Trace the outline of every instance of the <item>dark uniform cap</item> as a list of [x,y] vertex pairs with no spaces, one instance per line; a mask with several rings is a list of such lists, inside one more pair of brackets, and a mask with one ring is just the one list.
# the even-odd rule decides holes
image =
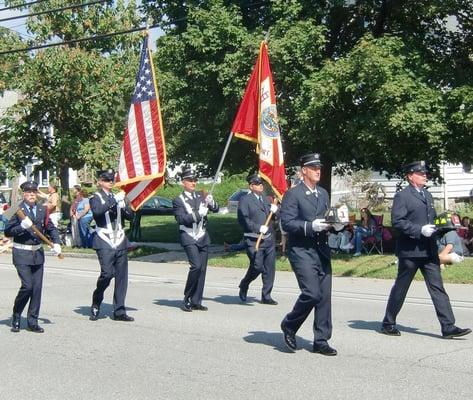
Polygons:
[[301,167],[308,166],[322,167],[322,164],[320,160],[320,155],[317,153],[310,153],[312,154],[307,154],[301,157],[300,160],[300,165]]
[[24,192],[31,191],[38,191],[38,185],[36,182],[32,181],[26,181],[20,185],[20,189]]
[[115,179],[115,172],[111,169],[107,169],[109,170],[99,171],[98,176],[99,179],[105,181],[114,181]]
[[264,182],[259,174],[252,174],[247,177],[247,182],[250,184],[261,184]]
[[182,180],[186,179],[193,180],[197,180],[197,176],[195,170],[190,169],[186,169],[182,171],[180,175]]
[[405,165],[403,168],[405,173],[421,172],[426,173],[427,171],[426,161],[416,161]]

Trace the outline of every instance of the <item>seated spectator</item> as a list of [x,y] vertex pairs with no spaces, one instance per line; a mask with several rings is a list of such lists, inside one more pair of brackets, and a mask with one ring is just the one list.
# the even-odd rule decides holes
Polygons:
[[6,209],[8,208],[8,204],[2,192],[0,192],[0,232],[3,232],[6,224],[7,223],[7,219],[5,218],[3,214]]
[[364,238],[371,236],[374,232],[377,224],[375,219],[371,213],[367,208],[362,208],[360,211],[360,224],[355,226],[354,231],[354,240],[355,252],[354,257],[360,256],[362,248],[362,242]]
[[79,221],[76,216],[77,212],[77,207],[81,199],[80,190],[81,192],[81,185],[74,185],[72,192],[73,200],[70,209],[71,231],[72,238],[71,245],[73,247],[81,247],[82,245],[80,236],[79,225]]
[[456,230],[449,230],[443,234],[439,234],[437,241],[439,249],[439,257],[441,266],[451,264],[455,264],[463,261],[463,250],[461,240],[458,235]]
[[471,228],[470,221],[470,217],[464,216],[461,221],[462,228],[458,229],[457,232],[461,240],[463,249],[463,256],[469,256],[473,254],[473,232]]
[[85,248],[92,247],[91,239],[91,235],[89,230],[89,226],[91,222],[93,217],[89,202],[88,194],[86,190],[82,189],[78,191],[76,198],[77,203],[76,206],[76,211],[74,217],[78,222],[79,231],[81,242],[81,246]]
[[328,232],[328,241],[329,247],[333,250],[337,252],[340,250],[348,252],[353,248],[352,242],[351,244],[352,234],[349,229],[344,229],[339,232]]

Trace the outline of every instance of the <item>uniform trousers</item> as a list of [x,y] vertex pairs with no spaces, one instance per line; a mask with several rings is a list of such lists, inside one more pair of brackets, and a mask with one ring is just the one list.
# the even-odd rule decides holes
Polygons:
[[13,313],[20,315],[24,309],[29,299],[29,305],[27,315],[27,321],[29,326],[37,325],[40,307],[42,291],[43,273],[43,264],[37,265],[15,265],[19,277],[21,281],[21,286],[14,302]]
[[263,282],[261,300],[270,300],[275,277],[275,262],[276,254],[275,247],[273,242],[266,243],[262,241],[258,251],[255,250],[256,240],[246,240],[246,250],[250,263],[247,273],[241,281],[239,286],[242,290],[247,291],[250,284],[255,279],[261,274]]
[[296,276],[301,293],[298,298],[291,312],[287,314],[283,321],[283,325],[292,332],[296,333],[313,309],[314,311],[314,321],[313,325],[314,337],[314,344],[319,345],[324,344],[331,338],[332,330],[331,305],[332,276],[330,267],[326,271],[315,261],[318,257],[314,258],[315,249],[298,248],[290,248],[288,255],[292,268]]
[[399,258],[399,265],[397,278],[391,291],[387,305],[386,312],[383,322],[383,326],[394,326],[396,322],[396,318],[403,304],[411,283],[418,269],[419,269],[424,277],[426,285],[433,303],[443,332],[447,331],[454,325],[455,320],[449,298],[444,288],[439,264],[428,258]]
[[126,314],[125,301],[128,283],[128,261],[127,248],[119,250],[111,249],[96,249],[101,269],[101,273],[97,281],[97,286],[93,294],[92,304],[98,306],[102,303],[105,291],[109,285],[112,278],[115,278],[114,293],[113,298],[114,314],[118,316]]
[[200,246],[196,244],[190,244],[183,247],[186,253],[190,264],[190,267],[184,291],[184,299],[196,305],[201,305],[203,296],[208,258],[208,245]]

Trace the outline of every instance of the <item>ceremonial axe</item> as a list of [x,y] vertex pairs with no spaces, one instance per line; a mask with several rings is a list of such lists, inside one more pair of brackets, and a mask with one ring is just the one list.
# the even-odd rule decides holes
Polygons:
[[[23,220],[27,217],[23,210],[20,206],[21,202],[20,202],[13,205],[4,212],[4,217],[9,220],[15,215],[16,215],[21,219],[19,220]],[[51,248],[53,247],[54,243],[49,239],[33,224],[30,229],[35,235]],[[59,254],[58,256],[59,260],[64,258],[64,254]]]

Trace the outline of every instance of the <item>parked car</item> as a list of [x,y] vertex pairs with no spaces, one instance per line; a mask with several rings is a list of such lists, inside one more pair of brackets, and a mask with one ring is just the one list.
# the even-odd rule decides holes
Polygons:
[[163,197],[157,196],[153,196],[144,203],[141,209],[141,215],[173,215],[173,206],[171,200]]
[[228,211],[230,213],[235,213],[237,212],[238,204],[241,198],[251,191],[248,189],[240,189],[235,192],[229,197],[227,205]]

